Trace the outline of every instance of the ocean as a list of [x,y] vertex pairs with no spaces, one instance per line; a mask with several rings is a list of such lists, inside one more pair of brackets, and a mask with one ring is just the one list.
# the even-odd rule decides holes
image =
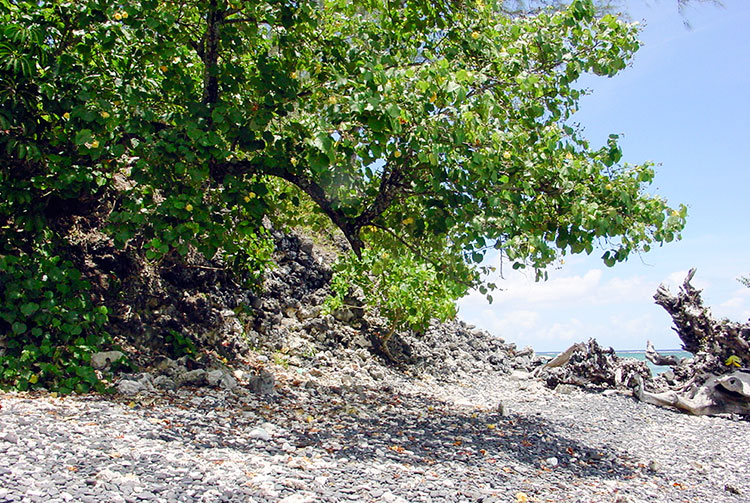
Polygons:
[[[625,358],[632,358],[641,361],[645,361],[651,370],[653,376],[671,369],[667,366],[657,366],[645,359],[645,351],[639,350],[615,350],[618,357]],[[665,356],[672,355],[682,358],[687,358],[692,357],[692,354],[682,350],[669,349],[665,350],[658,350],[656,351]],[[538,355],[552,357],[558,356],[559,352],[538,352]]]

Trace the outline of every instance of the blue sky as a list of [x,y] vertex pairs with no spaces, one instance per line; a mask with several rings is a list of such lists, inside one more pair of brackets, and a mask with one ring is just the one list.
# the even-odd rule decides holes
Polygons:
[[666,281],[674,291],[692,266],[699,270],[692,284],[703,289],[703,296],[715,315],[741,321],[750,319],[750,290],[736,281],[737,276],[750,274],[750,76],[750,2],[746,0],[723,0],[724,8],[706,4],[690,5],[681,16],[677,11],[677,0],[628,0],[626,9],[632,19],[642,22],[642,46],[631,67],[611,79],[591,77],[582,82],[593,93],[583,99],[575,118],[595,146],[604,144],[609,133],[621,134],[625,162],[657,161],[656,180],[650,190],[667,198],[670,203],[689,205],[688,223],[681,241],[671,243],[610,269],[603,265],[598,254],[568,257],[561,268],[550,269],[547,283],[534,283],[533,274],[507,273],[491,306],[477,292],[459,301],[459,317],[521,346],[531,345],[538,351],[557,351],[591,337],[616,349],[643,349],[649,339],[660,349],[677,348],[680,344],[667,313],[653,303],[652,297],[659,284]]

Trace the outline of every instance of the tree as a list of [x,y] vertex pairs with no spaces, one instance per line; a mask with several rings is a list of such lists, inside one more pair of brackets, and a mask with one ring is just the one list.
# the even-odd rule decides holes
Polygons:
[[[150,261],[192,250],[236,264],[252,263],[245,244],[262,238],[262,217],[298,205],[325,217],[344,234],[352,249],[349,268],[365,279],[372,268],[388,271],[388,265],[371,263],[401,257],[422,276],[443,284],[440,294],[454,299],[481,283],[481,262],[487,249],[499,249],[515,268],[531,266],[539,273],[561,255],[604,249],[603,260],[608,266],[679,236],[687,209],[671,209],[661,198],[644,191],[655,175],[650,164],[622,165],[616,134],[601,148],[591,146],[568,121],[583,93],[574,84],[584,71],[611,77],[624,68],[638,47],[636,28],[610,15],[598,17],[590,0],[574,0],[566,10],[509,16],[500,2],[346,1],[223,0],[30,2],[0,1],[0,101],[0,145],[5,159],[0,169],[0,272],[4,286],[0,326],[19,355],[25,346],[44,347],[49,360],[62,339],[85,352],[100,343],[95,336],[106,322],[106,311],[90,301],[75,266],[63,252],[67,236],[61,229],[66,216],[95,213],[119,246],[143,250]],[[73,301],[64,307],[49,297],[61,292]],[[97,204],[107,194],[117,194],[105,212]],[[422,313],[411,321],[422,324],[430,313]]]

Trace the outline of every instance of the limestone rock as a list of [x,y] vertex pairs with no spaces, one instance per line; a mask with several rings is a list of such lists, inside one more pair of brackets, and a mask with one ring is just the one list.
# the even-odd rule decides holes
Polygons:
[[249,438],[257,439],[265,441],[271,440],[271,435],[264,429],[260,427],[256,427],[251,430],[248,434]]
[[177,387],[180,387],[188,385],[197,386],[203,386],[206,382],[206,378],[207,372],[203,369],[195,369],[197,370],[188,371],[180,374],[175,377],[175,383]]
[[248,380],[247,388],[251,391],[258,394],[268,394],[273,392],[275,384],[275,376],[266,370],[261,370],[259,374],[251,377]]
[[121,380],[116,386],[119,393],[125,395],[134,395],[143,392],[147,391],[146,386],[142,383],[138,381],[132,380]]
[[125,356],[122,352],[118,351],[108,351],[106,352],[101,352],[95,353],[91,355],[91,366],[95,369],[99,370],[107,368],[110,364],[117,361]]
[[160,375],[155,378],[153,383],[156,388],[163,390],[167,390],[171,391],[176,389],[176,385],[173,379],[165,375]]
[[218,369],[207,372],[206,377],[207,383],[211,386],[217,386],[231,391],[236,389],[238,385],[237,381],[233,375],[227,371],[222,369]]

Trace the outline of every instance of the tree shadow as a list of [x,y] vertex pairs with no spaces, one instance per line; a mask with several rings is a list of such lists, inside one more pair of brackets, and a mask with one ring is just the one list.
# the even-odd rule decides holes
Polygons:
[[[38,411],[18,426],[17,433],[42,427],[55,435],[55,441],[68,446],[64,456],[66,468],[61,465],[59,472],[69,478],[92,481],[106,490],[117,490],[117,484],[96,476],[103,469],[142,476],[146,489],[159,487],[144,470],[143,466],[174,466],[175,460],[160,452],[148,452],[148,464],[138,452],[124,452],[121,460],[110,455],[118,446],[123,434],[137,428],[140,438],[168,443],[176,442],[186,457],[179,462],[183,466],[196,456],[214,460],[227,448],[249,455],[266,454],[272,459],[285,459],[322,456],[368,465],[390,463],[428,469],[432,465],[454,466],[459,465],[484,471],[494,480],[513,477],[516,472],[523,478],[536,477],[546,471],[581,478],[613,479],[632,478],[638,469],[608,446],[588,446],[558,430],[543,417],[519,415],[503,416],[499,413],[464,408],[421,394],[413,394],[387,388],[365,388],[357,386],[312,390],[282,388],[279,393],[243,400],[228,394],[196,389],[192,398],[203,396],[203,400],[191,400],[189,392],[146,405],[123,406],[121,413],[132,414],[129,428],[112,427],[106,435],[97,429],[93,444],[86,430],[91,426],[108,425],[112,412],[96,403],[110,400],[99,397],[82,398],[93,403],[91,408],[66,410],[63,405],[57,405],[49,411]],[[249,437],[248,433],[262,423],[262,416],[279,428],[273,440]],[[225,501],[238,501],[260,489],[253,486],[244,489],[228,480],[239,492]],[[94,455],[83,457],[74,455],[78,444],[96,448]],[[192,482],[190,490],[209,491],[211,484]],[[336,482],[328,488],[332,493],[320,499],[337,501]],[[550,468],[543,460],[555,456],[560,463]],[[316,416],[308,423],[300,412]],[[289,488],[282,488],[283,494],[294,492]],[[6,483],[17,485],[12,476]],[[170,472],[170,480],[181,475]],[[298,449],[291,453],[287,443]],[[204,470],[196,463],[196,473]],[[175,489],[181,498],[181,486]],[[568,462],[575,453],[575,463]],[[221,415],[211,414],[221,409]]]
[[[612,479],[630,478],[636,474],[635,461],[625,460],[607,445],[587,445],[563,432],[542,416],[513,415],[504,416],[499,413],[460,407],[422,394],[405,393],[387,388],[369,388],[355,386],[321,388],[317,390],[295,390],[289,387],[273,395],[260,396],[253,407],[231,399],[222,403],[221,407],[238,410],[228,421],[210,418],[208,414],[218,406],[209,400],[202,404],[191,403],[191,407],[173,406],[168,409],[147,407],[140,409],[144,416],[172,417],[168,427],[159,427],[143,432],[145,438],[167,442],[180,441],[199,451],[215,448],[230,448],[242,452],[256,452],[260,449],[271,454],[285,454],[281,443],[248,438],[247,433],[260,425],[258,415],[242,415],[240,409],[261,411],[267,420],[281,429],[281,437],[297,449],[310,448],[324,452],[333,457],[359,461],[390,461],[408,465],[425,466],[449,462],[478,467],[494,466],[509,472],[519,469],[564,471],[573,476]],[[308,424],[299,410],[315,416]],[[558,463],[552,467],[545,460],[556,457]]]
[[[504,416],[495,412],[464,410],[454,405],[423,395],[356,387],[323,389],[323,396],[334,397],[322,403],[320,398],[314,398],[315,403],[307,405],[305,392],[293,397],[268,398],[281,404],[288,402],[316,414],[314,421],[303,427],[304,421],[297,417],[295,425],[286,424],[283,417],[270,418],[271,422],[285,429],[283,436],[296,448],[310,447],[323,450],[333,457],[362,461],[375,460],[427,466],[445,462],[458,462],[470,466],[498,466],[511,471],[520,464],[529,469],[565,471],[574,476],[618,479],[633,477],[637,468],[619,457],[610,446],[591,446],[556,430],[555,426],[543,417],[518,415]],[[240,436],[235,443],[229,436],[223,439],[226,446],[241,450],[250,448]],[[559,462],[551,467],[545,460],[553,456]],[[238,423],[232,427],[240,428],[249,426]],[[278,448],[269,443],[264,448]]]

